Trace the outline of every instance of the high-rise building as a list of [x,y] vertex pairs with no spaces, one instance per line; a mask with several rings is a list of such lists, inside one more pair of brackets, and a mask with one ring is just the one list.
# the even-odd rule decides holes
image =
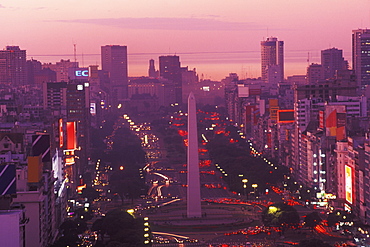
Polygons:
[[353,30],[352,39],[352,66],[355,71],[358,86],[361,91],[368,85],[370,84],[370,29],[359,29]]
[[343,51],[336,48],[329,48],[331,49],[322,50],[321,53],[321,64],[324,70],[324,78],[326,79],[330,79],[335,77],[335,74],[337,70],[343,70],[347,69],[347,66],[348,62],[344,60],[343,55]]
[[65,60],[62,59],[58,62],[57,62],[54,64],[49,63],[45,64],[42,65],[43,69],[48,68],[56,72],[56,78],[57,82],[68,82],[69,80],[69,75],[68,73],[70,68],[78,68],[79,66],[78,62],[71,62],[69,59]]
[[150,59],[149,62],[148,76],[154,78],[158,77],[157,76],[157,71],[155,69],[155,63],[154,59]]
[[284,79],[284,42],[282,41],[278,41],[278,39],[274,37],[270,37],[265,41],[261,41],[261,76],[263,81],[268,82],[268,71],[269,67],[274,66],[278,66],[279,73],[276,73],[280,76],[279,80],[281,83]]
[[324,75],[324,69],[322,65],[321,64],[317,64],[313,63],[307,67],[307,76],[306,74],[308,84],[313,84],[324,81],[325,80]]
[[180,63],[179,58],[179,56],[173,55],[169,55],[167,56],[160,56],[159,59],[160,72],[160,76],[171,81],[175,86],[175,95],[176,103],[182,103],[182,75]]
[[6,84],[15,86],[24,85],[27,83],[26,66],[26,50],[22,50],[17,46],[7,46],[5,50],[0,50],[0,84]]
[[127,52],[127,46],[115,45],[107,45],[101,47],[101,54],[102,70],[109,72],[110,84],[110,92],[112,100],[115,104],[118,100],[127,99],[128,95],[128,75]]

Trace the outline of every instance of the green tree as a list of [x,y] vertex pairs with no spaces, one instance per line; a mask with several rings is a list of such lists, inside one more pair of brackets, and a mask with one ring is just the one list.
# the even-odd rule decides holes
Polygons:
[[95,201],[93,200],[99,197],[99,192],[95,189],[91,187],[87,187],[82,190],[82,194],[81,196],[88,199],[89,202]]
[[126,244],[125,246],[135,247],[143,246],[144,242],[144,236],[143,231],[144,227],[143,222],[140,218],[136,218],[131,215],[125,211],[117,209],[115,210],[109,211],[106,215],[103,220],[103,229],[110,237],[110,241],[115,241]]
[[313,212],[311,213],[307,215],[306,214],[305,220],[304,222],[306,226],[313,229],[314,227],[322,222],[322,220],[318,213],[317,212]]
[[285,229],[292,226],[296,226],[298,225],[300,220],[299,215],[295,208],[287,204],[283,203],[276,203],[274,204],[269,206],[264,210],[262,212],[262,221],[265,226],[277,227],[281,228],[283,233],[284,233]]

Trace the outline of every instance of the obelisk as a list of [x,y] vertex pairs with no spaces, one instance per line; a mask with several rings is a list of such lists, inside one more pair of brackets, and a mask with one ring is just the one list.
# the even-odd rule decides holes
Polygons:
[[188,98],[188,138],[187,161],[187,171],[188,169],[187,178],[187,185],[188,183],[187,192],[187,218],[194,218],[201,217],[201,209],[200,186],[199,166],[198,143],[197,126],[196,107],[196,103],[195,98],[193,93],[191,92]]

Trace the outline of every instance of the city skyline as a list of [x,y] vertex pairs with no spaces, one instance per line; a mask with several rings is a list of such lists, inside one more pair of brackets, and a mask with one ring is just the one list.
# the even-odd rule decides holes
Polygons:
[[182,65],[197,68],[198,73],[206,78],[220,80],[232,72],[236,72],[242,77],[260,77],[260,42],[268,37],[274,36],[285,42],[285,75],[304,74],[310,57],[309,63],[318,63],[320,59],[320,51],[334,47],[343,50],[345,59],[351,62],[351,38],[352,30],[370,26],[369,0],[358,0],[354,2],[328,0],[323,2],[317,0],[304,3],[293,1],[278,2],[269,0],[261,1],[191,1],[184,4],[179,1],[170,1],[160,0],[153,2],[142,0],[133,2],[127,1],[110,1],[109,4],[98,1],[67,2],[38,0],[30,2],[24,1],[3,1],[0,6],[0,18],[3,37],[0,47],[8,45],[19,45],[21,49],[27,50],[28,59],[33,58],[45,63],[68,59],[74,60],[73,53],[73,44],[77,46],[77,59],[81,65],[100,64],[100,47],[106,45],[124,45],[128,47],[128,76],[142,76],[147,74],[149,59],[155,59],[158,67],[158,57],[162,55],[179,55]]

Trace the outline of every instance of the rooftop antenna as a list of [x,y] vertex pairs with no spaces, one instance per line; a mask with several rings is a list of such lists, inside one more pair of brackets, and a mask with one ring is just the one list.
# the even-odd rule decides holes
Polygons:
[[269,36],[269,28],[267,26],[267,39]]
[[309,67],[310,56],[310,52],[308,52],[307,60],[307,64]]
[[82,51],[82,67],[84,67],[84,53]]
[[74,48],[74,58],[75,66],[77,64],[77,60],[76,49],[76,44],[75,43],[73,44]]

